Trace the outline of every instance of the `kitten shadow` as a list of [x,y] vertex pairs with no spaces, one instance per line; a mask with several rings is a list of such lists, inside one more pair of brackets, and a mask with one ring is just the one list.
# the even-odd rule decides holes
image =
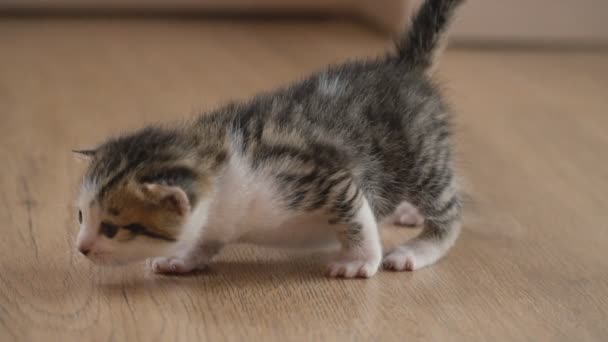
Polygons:
[[254,260],[238,261],[222,260],[211,263],[208,269],[180,275],[171,275],[153,274],[148,268],[137,275],[132,273],[119,277],[113,276],[100,278],[98,284],[101,290],[111,296],[118,295],[122,296],[124,292],[136,291],[142,289],[155,292],[162,292],[168,289],[191,289],[199,291],[221,291],[226,288],[237,288],[243,290],[268,286],[283,286],[287,282],[296,282],[300,284],[309,283],[317,283],[331,280],[325,273],[325,263],[330,253],[316,253],[274,260]]

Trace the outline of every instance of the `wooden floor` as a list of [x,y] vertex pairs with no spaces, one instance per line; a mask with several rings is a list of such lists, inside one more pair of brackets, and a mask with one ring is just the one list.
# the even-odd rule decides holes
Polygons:
[[[324,254],[267,250],[241,246],[232,247],[220,256],[210,273],[175,278],[149,275],[140,265],[125,269],[99,269],[74,252],[76,218],[73,204],[75,189],[84,165],[74,160],[69,149],[94,145],[105,137],[149,123],[190,116],[232,98],[242,98],[299,77],[326,64],[357,56],[373,56],[387,47],[386,39],[353,24],[336,22],[260,22],[108,20],[2,20],[0,26],[0,341],[120,341],[286,341],[290,340],[459,341],[606,341],[608,330],[608,53],[543,51],[449,50],[437,75],[458,114],[458,147],[467,189],[467,221],[461,238],[451,254],[437,265],[412,273],[381,272],[371,280],[333,280],[322,276]],[[413,233],[388,227],[383,234],[389,246]]]

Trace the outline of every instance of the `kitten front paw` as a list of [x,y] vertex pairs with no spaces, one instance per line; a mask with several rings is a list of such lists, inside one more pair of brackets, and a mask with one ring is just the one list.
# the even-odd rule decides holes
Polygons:
[[148,259],[149,267],[154,273],[161,274],[183,274],[191,272],[197,270],[204,269],[206,265],[198,265],[190,261],[183,258],[175,257],[156,257],[158,258]]
[[357,277],[362,278],[369,278],[376,274],[378,270],[380,262],[380,256],[369,256],[362,255],[355,257],[346,255],[342,255],[335,260],[329,263],[327,273],[331,277],[336,277],[353,278]]

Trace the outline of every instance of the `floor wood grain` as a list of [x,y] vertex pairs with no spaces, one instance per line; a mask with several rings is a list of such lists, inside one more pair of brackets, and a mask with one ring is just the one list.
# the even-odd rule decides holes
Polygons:
[[[387,40],[352,24],[336,22],[252,22],[132,20],[13,20],[0,19],[0,341],[121,341],[286,341],[290,340],[467,341],[477,340],[520,341],[605,341],[608,331],[608,61],[608,53],[543,51],[449,50],[437,75],[458,114],[458,147],[467,190],[467,220],[461,238],[451,254],[437,265],[412,273],[382,272],[370,280],[333,280],[322,277],[324,253],[272,250],[238,246],[223,252],[209,273],[186,277],[151,276],[139,264],[125,269],[99,269],[74,252],[76,221],[73,203],[77,180],[84,167],[71,156],[70,149],[94,145],[105,137],[149,123],[190,116],[232,98],[242,98],[287,82],[329,63],[335,63],[354,56],[373,56],[387,47]],[[382,235],[389,244],[413,233],[409,231],[387,228]]]

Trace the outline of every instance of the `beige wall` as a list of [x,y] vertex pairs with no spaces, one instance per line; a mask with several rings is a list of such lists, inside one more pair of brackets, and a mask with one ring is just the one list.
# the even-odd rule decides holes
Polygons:
[[514,41],[527,40],[580,41],[599,41],[608,42],[608,0],[469,0],[459,16],[454,28],[454,37],[469,40],[510,40]]
[[[608,0],[467,0],[466,4],[459,12],[453,27],[452,40],[487,42],[560,42],[608,43]],[[398,31],[407,21],[407,15],[397,20],[390,20],[390,15],[385,22],[392,31]],[[421,4],[423,0],[403,0],[410,3],[408,8],[414,9]]]

